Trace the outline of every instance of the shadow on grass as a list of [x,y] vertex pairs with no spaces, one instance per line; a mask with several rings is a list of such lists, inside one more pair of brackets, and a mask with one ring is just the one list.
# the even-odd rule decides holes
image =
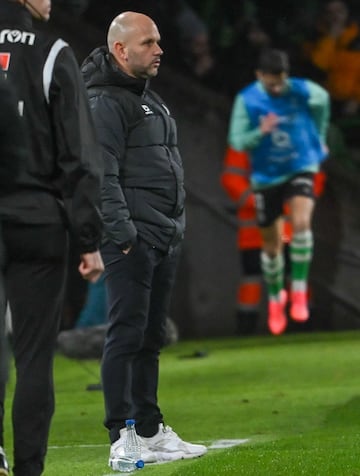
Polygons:
[[360,426],[360,396],[354,396],[354,397],[341,406],[334,407],[328,414],[324,422],[324,426],[339,427]]
[[[179,342],[182,352],[179,358],[200,357],[205,357],[213,350],[231,350],[235,349],[239,350],[257,347],[275,347],[293,345],[339,342],[344,342],[358,340],[360,335],[360,331],[355,330],[351,331],[314,333],[296,333],[287,335],[277,336],[239,337],[235,338],[233,337],[217,339],[200,339],[196,341],[188,340],[184,340]],[[178,353],[179,346],[174,345],[166,348],[166,352],[170,354]],[[190,350],[188,354],[186,352],[188,348]]]

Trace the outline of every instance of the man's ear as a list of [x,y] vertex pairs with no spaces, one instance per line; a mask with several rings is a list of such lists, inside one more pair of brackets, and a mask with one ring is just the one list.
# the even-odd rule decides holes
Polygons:
[[128,57],[127,50],[126,46],[123,43],[119,42],[114,42],[113,47],[113,54],[118,61],[127,61]]

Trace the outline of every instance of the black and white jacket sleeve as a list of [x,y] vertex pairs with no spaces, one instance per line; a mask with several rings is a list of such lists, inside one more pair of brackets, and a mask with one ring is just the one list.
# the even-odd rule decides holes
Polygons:
[[58,40],[58,46],[53,46],[55,58],[52,76],[47,93],[56,139],[57,149],[56,154],[60,180],[58,184],[63,200],[67,218],[82,253],[95,251],[100,245],[102,233],[102,222],[100,210],[101,196],[101,185],[103,173],[100,148],[96,137],[96,133],[91,114],[86,90],[73,51],[62,40]]

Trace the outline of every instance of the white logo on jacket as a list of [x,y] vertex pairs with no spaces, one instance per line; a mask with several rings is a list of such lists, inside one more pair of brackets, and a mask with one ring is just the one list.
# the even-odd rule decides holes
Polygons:
[[35,35],[34,33],[17,30],[13,30],[5,29],[0,32],[0,43],[6,43],[4,42],[15,43],[19,43],[19,42],[23,44],[33,45],[35,41]]
[[141,106],[143,109],[146,115],[154,114],[154,112],[149,108],[150,107],[144,104],[141,105]]

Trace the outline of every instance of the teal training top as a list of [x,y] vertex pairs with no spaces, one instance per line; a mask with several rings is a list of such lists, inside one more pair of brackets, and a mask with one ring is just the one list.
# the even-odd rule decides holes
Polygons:
[[[251,180],[254,188],[263,188],[282,183],[295,174],[302,172],[316,172],[319,168],[319,164],[326,158],[325,143],[330,113],[329,96],[326,90],[317,84],[309,80],[296,78],[289,78],[284,93],[278,97],[268,94],[260,82],[256,81],[238,93],[235,99],[231,116],[228,140],[231,147],[239,151],[245,150],[249,152],[251,163]],[[270,112],[275,113],[279,118],[279,125],[269,134],[262,135],[260,128],[260,118]]]

